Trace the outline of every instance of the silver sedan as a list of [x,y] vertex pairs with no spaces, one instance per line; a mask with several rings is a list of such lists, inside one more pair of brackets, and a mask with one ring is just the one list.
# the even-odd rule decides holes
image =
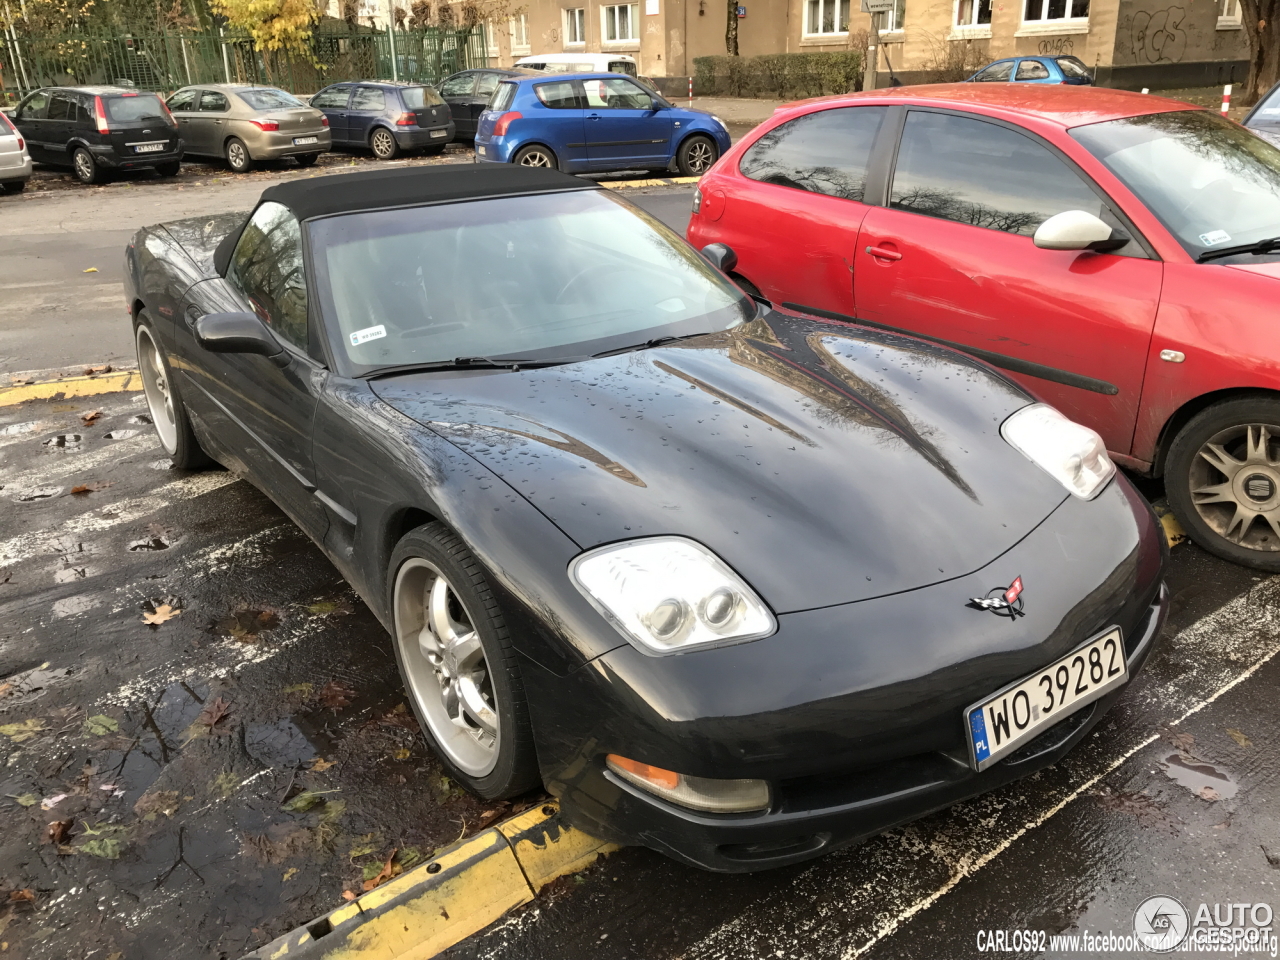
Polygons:
[[166,103],[179,124],[185,156],[197,155],[223,158],[234,172],[248,172],[255,162],[293,156],[305,167],[313,164],[319,154],[331,149],[331,136],[326,116],[286,92],[275,88],[245,84],[204,84],[181,88]]
[[7,193],[19,193],[24,189],[27,181],[32,175],[32,162],[22,136],[6,115],[0,113],[0,191]]

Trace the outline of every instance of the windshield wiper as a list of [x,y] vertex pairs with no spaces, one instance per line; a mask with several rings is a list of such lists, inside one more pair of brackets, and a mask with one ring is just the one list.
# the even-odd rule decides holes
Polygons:
[[1197,258],[1198,262],[1205,262],[1211,260],[1239,254],[1249,254],[1260,255],[1275,252],[1280,252],[1280,237],[1274,237],[1247,244],[1202,252]]
[[714,331],[703,331],[695,333],[682,335],[669,335],[650,339],[641,343],[611,349],[593,355],[593,357],[605,357],[632,351],[662,346],[672,343],[707,335]]
[[548,358],[494,357],[473,356],[437,361],[399,365],[378,369],[367,375],[370,378],[413,372],[447,371],[486,368],[517,371],[523,368],[530,369],[567,364],[591,359],[585,356]]

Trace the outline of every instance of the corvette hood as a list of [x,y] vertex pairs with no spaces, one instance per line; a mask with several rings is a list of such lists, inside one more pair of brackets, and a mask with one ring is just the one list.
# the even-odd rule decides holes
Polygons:
[[967,358],[916,340],[844,325],[773,315],[738,328],[663,347],[544,369],[408,374],[372,382],[380,397],[397,410],[447,437],[496,473],[585,549],[602,543],[663,534],[685,535],[707,545],[741,573],[779,614],[900,592],[973,572],[1013,546],[1065,500],[1064,488],[1002,440],[998,429],[1008,414],[1030,402],[1025,393]]

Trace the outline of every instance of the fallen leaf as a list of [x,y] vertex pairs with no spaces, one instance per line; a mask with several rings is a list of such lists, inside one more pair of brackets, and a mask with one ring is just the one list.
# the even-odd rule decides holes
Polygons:
[[85,425],[88,426],[93,425],[104,413],[100,410],[94,410],[83,414],[82,414],[80,418]]
[[99,272],[97,267],[91,267],[81,271],[84,273],[95,273]]
[[324,601],[306,606],[307,611],[316,615],[326,615],[333,612],[337,606],[337,602],[328,601]]
[[72,487],[70,491],[71,495],[83,495],[107,488],[113,484],[109,481],[92,481],[85,484],[79,484]]
[[119,732],[119,722],[107,715],[96,715],[84,720],[83,731],[86,735],[101,736]]
[[359,898],[357,894],[350,890],[344,890],[342,894],[342,898],[347,901],[353,901]]
[[145,821],[154,821],[160,814],[172,819],[179,807],[179,795],[177,791],[154,791],[143,794],[135,803],[133,807],[134,813]]
[[20,806],[27,807],[33,806],[40,800],[34,793],[26,793],[21,795],[6,795],[10,798],[15,800]]
[[1238,746],[1243,747],[1252,746],[1252,742],[1244,733],[1237,729],[1231,728],[1227,728],[1226,733],[1235,741]]
[[313,684],[304,682],[287,686],[282,689],[282,694],[287,695],[299,694],[303,699],[309,699],[312,695],[314,689]]
[[16,723],[0,725],[0,734],[8,737],[16,742],[22,742],[34,737],[46,729],[44,722],[39,719],[30,719]]
[[291,867],[285,871],[282,878],[282,882],[288,882],[299,873],[299,868],[295,867]]
[[402,761],[408,759],[411,754],[410,750],[406,748],[398,748],[392,751],[392,756],[394,759]]
[[1203,799],[1207,801],[1216,801],[1220,799],[1220,795],[1217,790],[1210,786],[1206,785],[1198,791],[1198,795]]
[[326,760],[321,757],[316,757],[308,769],[317,772],[323,772],[337,765],[335,761],[330,761]]
[[337,792],[336,790],[322,791],[304,790],[282,805],[282,809],[288,812],[306,812],[319,804],[324,803],[326,794]]
[[362,889],[367,892],[398,875],[403,869],[394,862],[398,850],[394,849],[387,858],[380,871],[373,876],[365,878]]
[[59,845],[65,843],[71,839],[71,828],[73,825],[73,820],[57,820],[49,823],[46,832],[46,838],[48,842]]
[[35,895],[32,889],[28,888],[16,889],[9,892],[8,899],[8,903],[35,902]]
[[118,859],[122,851],[123,845],[120,839],[110,837],[91,839],[75,849],[79,852],[104,859]]
[[63,793],[44,798],[40,803],[42,810],[49,810],[58,804],[68,796],[68,794]]
[[4,683],[0,683],[0,697],[6,696],[14,689],[14,684],[10,682],[6,682]]
[[331,680],[322,687],[318,697],[322,705],[336,712],[349,705],[356,693],[355,689],[339,681]]
[[175,608],[166,603],[157,605],[153,613],[143,612],[143,622],[152,625],[159,625],[163,624],[179,615],[183,612],[181,608]]

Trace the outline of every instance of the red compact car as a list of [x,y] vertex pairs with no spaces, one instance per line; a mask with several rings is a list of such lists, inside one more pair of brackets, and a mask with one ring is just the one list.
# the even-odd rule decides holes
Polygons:
[[1280,150],[1217,114],[1173,100],[1115,90],[1024,84],[961,84],[901,88],[798,102],[785,107],[727,152],[699,184],[687,237],[696,247],[725,243],[737,257],[732,270],[745,288],[796,311],[890,329],[946,344],[989,362],[1066,414],[1099,432],[1117,461],[1140,474],[1162,476],[1173,510],[1196,541],[1221,556],[1270,571],[1280,566]]

